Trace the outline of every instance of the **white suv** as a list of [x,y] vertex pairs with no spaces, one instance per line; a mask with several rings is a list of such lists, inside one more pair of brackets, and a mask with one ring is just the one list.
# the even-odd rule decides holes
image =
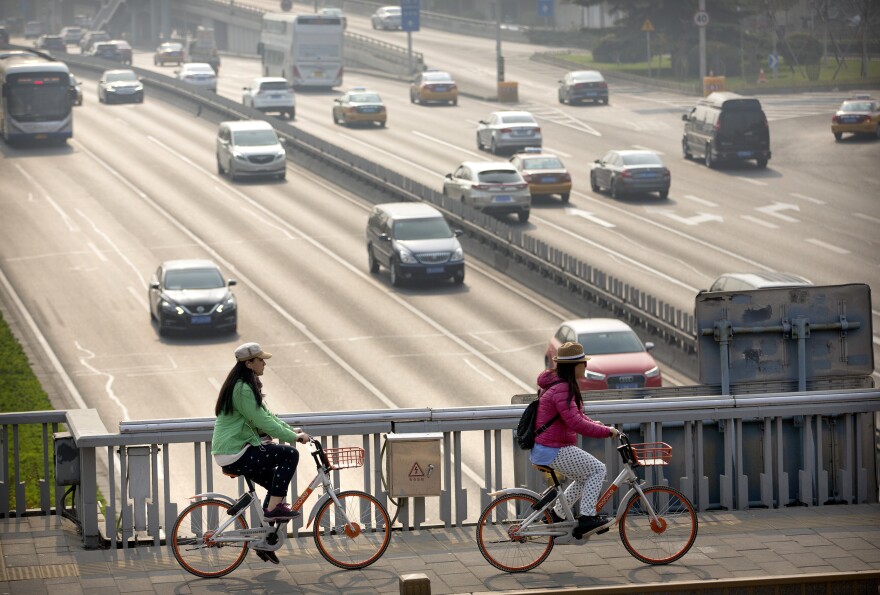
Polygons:
[[296,100],[294,91],[286,79],[281,77],[262,77],[254,79],[250,87],[244,87],[244,93],[242,97],[242,104],[265,113],[277,112],[281,117],[285,115],[290,119],[295,119]]
[[531,196],[528,185],[518,170],[509,162],[463,162],[454,172],[446,174],[443,187],[443,194],[465,205],[489,214],[503,214],[516,213],[521,223],[527,222],[530,214]]
[[268,122],[260,120],[245,120],[221,122],[216,141],[216,150],[217,170],[220,175],[227,174],[232,182],[241,177],[264,176],[272,176],[284,181],[286,173],[286,155],[283,139],[279,139],[272,126]]

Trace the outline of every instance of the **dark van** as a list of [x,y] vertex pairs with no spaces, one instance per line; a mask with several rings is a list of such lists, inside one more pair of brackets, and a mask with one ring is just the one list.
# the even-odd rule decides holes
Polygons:
[[769,141],[769,128],[766,116],[758,99],[745,97],[729,92],[715,92],[700,100],[690,113],[683,115],[684,129],[682,148],[685,159],[702,158],[707,166],[711,168],[719,161],[748,160],[755,160],[759,168],[765,168],[771,156]]

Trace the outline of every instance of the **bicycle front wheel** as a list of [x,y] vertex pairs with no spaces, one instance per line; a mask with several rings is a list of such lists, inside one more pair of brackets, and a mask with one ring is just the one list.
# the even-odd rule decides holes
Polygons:
[[667,564],[679,559],[687,553],[695,541],[698,530],[698,521],[694,507],[687,497],[676,489],[663,486],[652,486],[643,489],[645,497],[657,515],[656,519],[652,520],[646,505],[639,494],[635,494],[628,502],[619,522],[619,533],[625,548],[636,558],[645,563],[655,565]]
[[[534,511],[531,507],[538,501],[528,494],[509,494],[498,498],[489,504],[480,516],[476,531],[476,539],[481,553],[490,564],[503,571],[513,573],[531,570],[543,562],[551,552],[554,545],[553,536],[519,536],[517,533],[524,519]],[[545,511],[543,521],[548,524],[552,522],[549,513]]]
[[[229,517],[227,513],[231,505],[222,501],[209,499],[193,503],[181,512],[174,525],[170,537],[173,555],[177,561],[186,571],[203,578],[214,578],[221,577],[231,572],[241,564],[248,552],[244,541],[238,543],[216,542],[212,540],[218,526]],[[241,514],[226,530],[240,530],[247,529],[247,523]]]
[[390,519],[386,510],[378,500],[371,495],[358,491],[347,491],[336,494],[342,508],[338,508],[332,499],[328,499],[320,508],[315,518],[314,539],[320,553],[331,564],[344,569],[357,569],[369,566],[381,557],[389,545],[391,533]]

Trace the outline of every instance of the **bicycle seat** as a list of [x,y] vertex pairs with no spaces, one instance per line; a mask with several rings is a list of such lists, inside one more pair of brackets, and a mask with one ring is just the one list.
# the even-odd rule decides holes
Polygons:
[[532,464],[532,466],[539,470],[548,473],[552,473],[550,472],[555,471],[551,467],[544,465],[536,464]]

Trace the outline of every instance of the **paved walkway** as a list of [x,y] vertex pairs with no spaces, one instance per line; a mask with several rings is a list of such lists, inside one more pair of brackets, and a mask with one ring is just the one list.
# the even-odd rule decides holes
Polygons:
[[[563,589],[626,586],[664,584],[671,589],[679,582],[699,582],[704,587],[725,579],[800,576],[824,573],[842,574],[871,571],[874,583],[880,582],[880,505],[864,505],[784,508],[780,510],[720,511],[701,513],[698,541],[682,561],[666,566],[645,566],[626,553],[615,530],[591,540],[585,546],[557,546],[545,563],[531,572],[513,575],[498,571],[483,560],[475,544],[473,527],[395,533],[386,555],[367,570],[343,571],[322,560],[311,537],[287,542],[279,553],[281,565],[266,564],[253,555],[239,568],[223,579],[199,579],[181,570],[166,547],[143,547],[127,550],[84,550],[72,523],[52,517],[0,518],[0,593],[60,593],[64,595],[118,593],[217,593],[235,591],[250,593],[400,593],[399,575],[421,572],[429,576],[432,594],[520,591],[535,593]],[[846,591],[877,594],[877,588]]]

